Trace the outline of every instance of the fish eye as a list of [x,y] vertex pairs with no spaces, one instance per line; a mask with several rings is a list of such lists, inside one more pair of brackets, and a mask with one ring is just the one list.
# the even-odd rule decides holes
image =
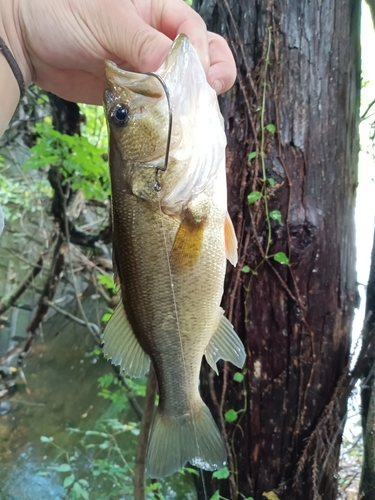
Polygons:
[[128,107],[124,104],[122,103],[118,103],[111,109],[110,114],[111,119],[114,125],[118,127],[123,127],[128,123],[129,119],[129,111]]

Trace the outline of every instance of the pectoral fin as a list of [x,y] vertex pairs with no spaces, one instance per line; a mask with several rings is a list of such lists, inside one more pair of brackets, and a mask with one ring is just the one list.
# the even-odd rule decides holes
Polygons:
[[196,264],[201,253],[205,223],[205,219],[197,219],[189,212],[187,212],[177,232],[170,256],[170,262],[173,269],[176,270],[181,271],[189,269]]
[[121,300],[113,315],[107,325],[104,331],[103,338],[104,343],[103,352],[108,359],[111,359],[113,364],[121,366],[121,370],[128,376],[134,378],[142,377],[148,372],[150,364],[149,356],[144,352],[137,339],[127,318],[122,301]]
[[233,225],[230,217],[228,213],[226,215],[224,228],[225,238],[225,244],[226,256],[233,266],[236,266],[238,261],[237,246],[238,246],[237,239]]
[[221,315],[218,327],[205,351],[206,360],[215,372],[218,374],[218,370],[216,364],[219,359],[223,359],[225,361],[229,361],[237,367],[242,368],[245,362],[246,355],[244,347],[241,341],[234,330],[233,326],[230,322],[224,315],[224,311],[220,307],[220,315]]

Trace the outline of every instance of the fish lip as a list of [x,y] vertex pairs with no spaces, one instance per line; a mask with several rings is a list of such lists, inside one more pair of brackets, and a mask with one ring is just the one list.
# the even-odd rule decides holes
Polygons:
[[145,75],[140,73],[133,72],[121,69],[113,62],[109,60],[105,60],[105,69],[107,77],[110,76],[114,74],[118,76],[125,77],[131,77],[132,80],[140,80],[144,79]]
[[[141,73],[124,70],[120,68],[113,62],[109,60],[105,60],[105,70],[107,78],[112,82],[114,77],[121,77],[122,81],[125,78],[129,80],[129,83],[133,83],[135,84],[143,81],[150,73]],[[173,42],[170,49],[168,53],[165,57],[160,66],[154,73],[158,73],[163,70],[168,63],[171,57],[174,58],[178,53],[180,49],[185,43],[189,43],[189,40],[186,34],[180,33]]]

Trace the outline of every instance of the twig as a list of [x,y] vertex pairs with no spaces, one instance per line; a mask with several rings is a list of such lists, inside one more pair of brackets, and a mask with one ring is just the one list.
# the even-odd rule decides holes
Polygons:
[[140,430],[135,461],[133,484],[134,486],[134,500],[146,500],[146,489],[145,466],[147,447],[149,435],[153,417],[155,404],[155,398],[157,390],[157,381],[153,367],[151,366],[147,383],[146,393],[144,405],[144,410]]
[[[44,302],[47,306],[52,308],[62,315],[83,326],[87,326],[85,321],[77,317],[61,308],[54,303],[45,298]],[[94,334],[94,338],[97,344],[101,345],[101,332],[97,325],[93,323],[90,322],[89,324]]]
[[40,256],[35,266],[25,280],[15,291],[9,298],[4,300],[0,307],[0,315],[2,315],[6,310],[15,305],[16,302],[19,298],[26,290],[31,284],[41,271],[43,267],[44,261],[44,251]]
[[364,121],[367,117],[367,115],[370,110],[375,104],[375,98],[368,106],[363,114],[360,118],[360,122]]
[[64,255],[62,250],[63,242],[62,234],[60,234],[57,240],[55,247],[49,274],[40,299],[39,300],[36,312],[33,318],[27,327],[28,337],[24,347],[18,358],[18,364],[21,365],[23,360],[30,348],[35,337],[38,328],[48,311],[48,307],[44,302],[45,299],[52,300],[55,294],[56,290],[64,264]]

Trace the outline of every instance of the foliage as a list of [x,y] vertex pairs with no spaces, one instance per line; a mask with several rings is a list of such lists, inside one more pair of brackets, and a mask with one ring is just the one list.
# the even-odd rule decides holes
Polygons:
[[105,159],[106,148],[92,144],[86,136],[70,136],[56,131],[48,121],[34,125],[36,132],[39,136],[35,144],[30,150],[31,156],[25,163],[23,167],[25,171],[49,167],[53,165],[61,167],[61,172],[66,181],[70,181],[73,190],[81,189],[86,199],[94,198],[98,200],[106,200],[110,192],[109,185],[108,165]]
[[20,175],[16,177],[4,175],[6,170],[4,166],[3,160],[0,156],[0,196],[1,204],[4,214],[5,219],[11,221],[21,218],[23,213],[28,212],[36,212],[43,209],[43,198],[48,198],[52,197],[52,192],[48,180],[42,179],[31,181],[28,177]]

